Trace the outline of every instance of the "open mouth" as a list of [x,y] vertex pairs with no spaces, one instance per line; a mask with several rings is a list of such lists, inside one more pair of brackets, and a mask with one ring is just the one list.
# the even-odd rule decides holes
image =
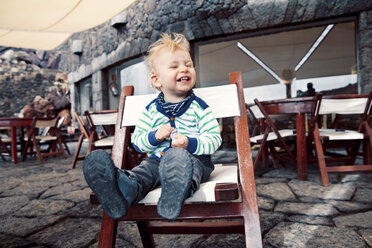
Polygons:
[[187,76],[184,76],[182,77],[178,79],[177,78],[177,82],[185,82],[190,81],[191,78]]

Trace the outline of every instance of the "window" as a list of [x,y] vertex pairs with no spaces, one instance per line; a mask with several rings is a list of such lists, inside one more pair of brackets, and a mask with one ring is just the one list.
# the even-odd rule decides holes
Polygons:
[[156,90],[151,87],[151,82],[148,68],[144,61],[142,61],[131,65],[124,68],[120,71],[120,76],[122,84],[122,86],[131,85],[133,85],[135,90],[134,89],[134,94],[137,95],[156,93]]
[[286,98],[283,77],[290,72],[293,76],[291,87],[292,96],[296,96],[297,92],[305,91],[308,82],[312,82],[316,90],[320,91],[343,87],[349,84],[356,83],[357,79],[356,73],[355,34],[354,22],[347,22],[320,26],[251,37],[239,38],[232,40],[215,42],[211,41],[196,44],[199,85],[202,87],[229,83],[228,74],[233,71],[241,71],[248,98],[247,102],[252,102],[255,97],[262,100]]
[[80,82],[79,87],[79,100],[80,108],[79,107],[76,109],[80,109],[80,114],[81,113],[84,113],[86,110],[91,111],[93,110],[92,90],[92,82],[90,78]]

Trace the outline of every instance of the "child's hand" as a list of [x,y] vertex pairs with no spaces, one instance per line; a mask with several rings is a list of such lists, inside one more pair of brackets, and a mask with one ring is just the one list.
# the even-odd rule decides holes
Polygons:
[[186,148],[188,144],[188,140],[187,136],[180,134],[175,134],[172,139],[172,144],[171,142],[172,147],[177,147],[186,149]]
[[171,133],[174,129],[174,127],[172,127],[169,125],[164,125],[162,126],[157,130],[155,134],[155,138],[160,142],[169,137]]

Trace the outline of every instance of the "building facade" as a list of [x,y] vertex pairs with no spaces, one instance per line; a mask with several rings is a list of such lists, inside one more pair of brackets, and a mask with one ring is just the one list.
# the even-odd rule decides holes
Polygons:
[[185,34],[192,46],[192,55],[196,66],[198,77],[197,86],[209,86],[227,83],[229,71],[242,71],[244,84],[249,98],[262,94],[262,99],[271,99],[283,96],[285,89],[284,82],[291,83],[292,96],[303,90],[307,82],[313,82],[315,89],[322,90],[322,86],[340,87],[357,82],[359,94],[372,91],[372,1],[368,0],[233,0],[138,0],[128,9],[109,21],[95,28],[74,35],[54,52],[60,55],[59,70],[67,72],[69,80],[74,110],[81,112],[87,110],[116,109],[121,87],[128,84],[135,84],[135,93],[140,94],[154,92],[149,86],[147,67],[143,64],[143,58],[149,45],[158,39],[162,32],[175,32]]

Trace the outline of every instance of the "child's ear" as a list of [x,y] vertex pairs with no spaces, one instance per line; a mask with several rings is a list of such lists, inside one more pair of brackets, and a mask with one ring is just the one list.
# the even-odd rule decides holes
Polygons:
[[161,86],[160,81],[159,83],[158,76],[154,73],[152,73],[150,77],[152,82],[152,85],[157,88],[160,88]]

